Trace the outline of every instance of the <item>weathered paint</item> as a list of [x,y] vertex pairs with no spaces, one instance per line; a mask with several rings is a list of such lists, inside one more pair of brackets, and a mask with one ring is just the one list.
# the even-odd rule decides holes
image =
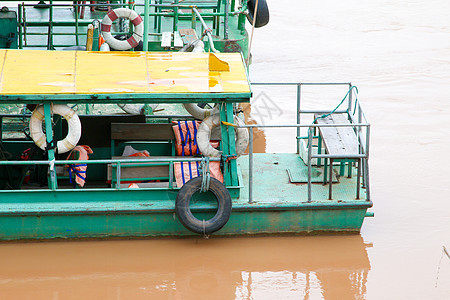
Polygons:
[[[179,189],[156,188],[152,189],[93,189],[26,190],[0,190],[0,239],[23,239],[101,237],[127,236],[131,237],[150,236],[184,236],[193,234],[180,224],[175,215],[175,200]],[[354,199],[356,178],[340,178],[340,182],[335,185],[335,200],[328,200],[327,187],[321,184],[314,185],[313,202],[307,202],[306,184],[293,184],[289,182],[286,167],[307,168],[297,154],[255,154],[254,195],[254,203],[248,203],[248,171],[246,167],[248,157],[240,157],[235,161],[243,172],[238,171],[239,186],[227,187],[232,197],[233,209],[229,223],[215,235],[236,235],[290,233],[311,233],[324,231],[337,232],[347,231],[358,232],[366,215],[366,210],[372,206],[372,202],[364,199]],[[213,203],[199,201],[194,204],[192,211],[199,217],[210,215],[215,209]]]
[[0,50],[0,64],[1,68],[0,89],[0,94],[31,94],[36,95],[59,94],[105,94],[128,93],[155,93],[159,94],[184,93],[196,94],[201,93],[249,93],[250,89],[242,56],[238,53],[218,53],[217,57],[229,64],[231,70],[220,72],[210,72],[208,66],[208,53],[164,52],[101,52],[67,51],[13,50]]
[[[157,212],[142,210],[140,211],[100,213],[88,212],[51,214],[53,213],[3,215],[0,219],[0,239],[4,240],[17,239],[79,238],[112,237],[134,237],[151,236],[155,237],[168,236],[184,236],[194,234],[183,227],[176,217],[174,210]],[[267,209],[257,210],[252,209],[233,211],[230,219],[223,229],[213,235],[279,234],[284,233],[341,232],[345,231],[358,232],[362,224],[366,211],[366,207],[347,208],[302,209],[300,210],[287,208],[278,210]],[[202,218],[201,213],[196,216]]]

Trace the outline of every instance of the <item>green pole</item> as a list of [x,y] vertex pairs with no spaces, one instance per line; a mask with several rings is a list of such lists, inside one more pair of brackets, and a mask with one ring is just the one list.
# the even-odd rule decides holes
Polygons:
[[[53,131],[52,127],[51,110],[51,104],[49,103],[45,103],[44,106],[44,112],[46,135],[47,145],[54,144],[52,141],[53,141]],[[48,184],[50,189],[54,190],[57,188],[56,173],[55,167],[54,164],[50,166],[50,181]],[[48,153],[48,160],[50,161],[54,161],[55,159],[55,155],[54,150],[51,146],[47,149]]]
[[149,0],[145,0],[144,15],[144,24],[143,49],[144,51],[148,51],[148,36],[149,18]]

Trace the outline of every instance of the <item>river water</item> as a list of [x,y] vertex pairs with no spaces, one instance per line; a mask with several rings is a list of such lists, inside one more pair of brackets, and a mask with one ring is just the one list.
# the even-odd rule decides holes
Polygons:
[[[200,239],[15,243],[0,244],[0,299],[322,299],[450,299],[450,259],[443,254],[443,245],[450,249],[449,163],[445,158],[450,151],[450,98],[450,21],[448,17],[450,2],[442,0],[419,1],[295,0],[270,1],[271,17],[269,25],[256,30],[252,47],[253,61],[250,71],[252,81],[323,82],[352,81],[359,89],[359,98],[372,125],[371,156],[371,184],[375,218],[365,219],[360,235]],[[284,121],[295,116],[295,105],[286,95],[292,91],[276,90],[271,98],[282,111],[264,118],[266,122]],[[260,136],[259,151],[295,151],[295,146],[285,144],[286,138],[294,136],[294,132],[280,133],[266,131],[267,140]],[[340,97],[329,101],[340,102]]]

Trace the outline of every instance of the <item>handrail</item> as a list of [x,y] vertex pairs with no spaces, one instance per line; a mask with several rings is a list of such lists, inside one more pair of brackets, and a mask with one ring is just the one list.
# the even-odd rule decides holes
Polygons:
[[[297,88],[297,124],[259,125],[255,124],[243,125],[235,125],[239,128],[249,128],[249,202],[252,203],[253,199],[253,128],[297,128],[298,138],[300,128],[308,128],[308,132],[315,128],[338,127],[349,127],[354,129],[358,139],[359,148],[359,152],[348,156],[337,156],[329,154],[312,154],[312,134],[308,134],[308,201],[311,201],[311,191],[312,187],[311,170],[311,162],[312,158],[343,158],[362,159],[362,174],[358,173],[358,179],[362,175],[363,183],[366,188],[366,199],[370,201],[370,193],[368,165],[370,140],[370,124],[367,120],[359,101],[355,105],[356,109],[353,113],[351,105],[346,112],[350,118],[350,124],[346,123],[342,124],[301,124],[299,116],[303,113],[325,113],[328,111],[316,110],[310,110],[302,111],[301,106],[301,86],[306,85],[347,85],[352,88],[351,83],[271,83],[266,85],[293,86]],[[77,163],[96,164],[116,164],[119,170],[121,164],[159,162],[201,161],[201,158],[172,158],[167,158],[129,159],[124,160],[120,159],[93,160],[83,161],[69,161],[65,160],[61,161],[0,161],[0,165],[29,165],[33,164],[48,165],[64,165]],[[220,161],[220,158],[212,158],[211,161]],[[265,85],[264,83],[253,83],[253,85]],[[171,116],[156,116],[159,118],[167,118]],[[297,140],[297,150],[299,153],[299,143]],[[366,128],[364,137],[362,128]],[[351,103],[351,99],[347,100]],[[24,117],[22,115],[17,117]]]
[[[75,9],[75,18],[72,20],[61,20],[55,21],[53,18],[53,8],[72,7],[92,7],[103,6],[106,4],[68,3],[52,3],[55,2],[68,2],[64,0],[53,0],[48,4],[50,8],[49,13],[49,20],[26,20],[25,11],[25,7],[34,7],[36,4],[26,3],[18,3],[18,12],[20,48],[24,47],[22,39],[25,41],[25,47],[45,47],[53,49],[56,47],[66,47],[72,45],[66,44],[53,45],[53,36],[75,36],[76,45],[79,45],[79,36],[86,36],[87,32],[82,32],[78,30],[78,26],[86,26],[91,23],[94,19],[79,19],[78,9]],[[229,10],[214,12],[204,12],[200,13],[197,8],[208,8],[213,9],[214,7],[209,4],[205,4],[199,3],[195,5],[177,4],[153,4],[146,0],[145,3],[133,4],[133,7],[144,7],[144,21],[148,20],[150,16],[171,17],[177,19],[173,22],[178,22],[178,17],[192,17],[195,15],[200,21],[205,34],[207,35],[211,51],[214,52],[220,52],[215,48],[213,39],[211,34],[212,30],[206,24],[203,17],[225,17],[225,23],[224,38],[227,39],[228,27],[228,16],[235,16],[241,14],[245,14],[247,9],[247,4],[245,0],[239,10],[233,12],[229,5],[225,5]],[[35,44],[30,44],[26,42],[26,35],[32,36],[49,35],[49,44],[47,45],[41,43]],[[28,32],[23,28],[30,27],[41,27],[48,25],[49,29],[48,33],[42,32]],[[75,32],[53,32],[53,27],[75,27]],[[168,12],[155,11],[155,14],[149,11],[149,7],[174,9],[174,11]],[[144,51],[148,49],[148,26],[145,26],[144,37]],[[125,1],[124,3],[112,3],[106,5],[110,7],[128,7],[130,4]],[[193,13],[188,13],[178,12],[178,9],[191,9]],[[4,0],[7,2],[13,2],[13,0]],[[216,28],[219,30],[219,23]],[[238,21],[238,29],[240,25]]]
[[[239,128],[249,128],[249,203],[253,203],[253,128],[297,128],[297,137],[300,137],[300,128],[307,128],[310,133],[314,128],[337,127],[350,127],[354,129],[356,133],[359,146],[359,154],[339,156],[328,154],[312,154],[312,134],[308,134],[308,202],[312,202],[312,158],[338,159],[337,158],[361,159],[363,162],[362,174],[359,174],[359,169],[358,167],[357,194],[359,198],[359,177],[362,176],[364,185],[366,188],[366,199],[370,201],[370,194],[368,166],[369,153],[370,125],[363,111],[359,101],[356,104],[354,113],[352,110],[352,98],[354,94],[353,86],[351,82],[309,82],[304,83],[288,82],[252,82],[251,85],[270,86],[290,86],[297,87],[297,124],[260,125],[255,124],[235,126]],[[345,85],[349,87],[348,108],[348,109],[341,112],[348,114],[352,123],[348,124],[300,124],[300,114],[305,113],[329,113],[329,111],[309,110],[303,111],[301,108],[301,86],[336,86],[338,85]],[[366,128],[365,139],[362,135],[362,127]],[[297,139],[297,153],[300,153],[299,142]],[[357,113],[358,118],[356,121],[353,115]]]
[[[148,163],[169,163],[169,188],[173,188],[172,181],[173,183],[173,163],[178,162],[201,162],[204,158],[187,157],[183,158],[175,157],[170,157],[166,158],[153,158],[131,159],[128,158],[124,159],[114,159],[92,160],[43,160],[35,161],[37,160],[19,161],[0,161],[0,166],[15,165],[15,166],[22,165],[48,165],[51,176],[52,184],[51,190],[57,190],[56,184],[57,180],[57,175],[55,169],[55,165],[66,165],[89,164],[111,164],[116,170],[116,189],[120,189],[121,168],[130,167],[131,163],[133,167],[141,165],[146,167]],[[221,161],[221,158],[210,158],[209,161]]]
[[214,44],[214,42],[212,38],[211,33],[212,30],[208,27],[200,14],[197,9],[198,8],[192,7],[192,9],[195,13],[199,19],[202,25],[209,40],[209,46],[212,51],[216,53],[219,52],[219,51],[215,49]]
[[[56,160],[52,161],[48,160],[41,160],[11,161],[7,161],[1,160],[0,165],[49,165],[53,164],[56,165],[79,164],[102,164],[125,163],[138,163],[161,162],[183,162],[187,161],[190,162],[201,161],[202,159],[201,157],[197,158],[193,157],[179,158],[176,157],[172,158],[154,158],[132,159],[110,159],[88,160]],[[222,158],[210,158],[210,161],[220,161]]]

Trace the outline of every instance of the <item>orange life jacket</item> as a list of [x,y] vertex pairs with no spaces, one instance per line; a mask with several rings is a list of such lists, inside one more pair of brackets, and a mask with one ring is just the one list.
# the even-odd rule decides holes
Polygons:
[[[174,133],[176,141],[175,148],[177,156],[187,156],[200,155],[196,139],[197,139],[197,130],[200,123],[199,121],[179,121],[173,123],[177,124],[173,126]],[[200,162],[174,162],[174,172],[178,188],[182,186],[191,179],[201,175],[199,170]],[[220,169],[220,162],[210,162],[210,173],[212,177],[222,182],[223,182],[223,175]],[[213,147],[217,147],[220,144],[217,142],[211,142]]]
[[[70,164],[72,165],[68,165],[69,171],[69,177],[70,183],[73,183],[75,185],[72,178],[72,173],[76,174],[75,175],[75,182],[81,187],[83,187],[85,183],[86,177],[87,164]],[[75,155],[75,152],[78,152],[79,154],[78,160],[88,160],[89,158],[89,154],[93,153],[92,149],[89,146],[85,145],[81,145],[74,147],[67,157],[67,160],[72,159],[74,159]]]

